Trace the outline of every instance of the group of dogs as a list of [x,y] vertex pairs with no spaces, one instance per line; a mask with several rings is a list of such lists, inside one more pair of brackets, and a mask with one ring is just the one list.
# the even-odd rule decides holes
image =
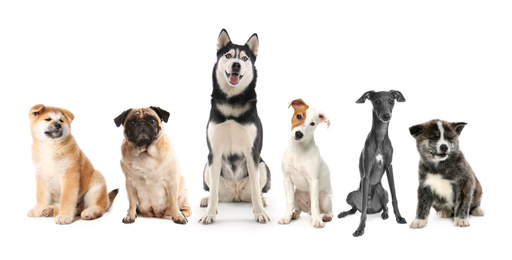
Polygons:
[[[256,86],[257,73],[254,64],[257,58],[259,42],[257,34],[253,34],[244,45],[233,44],[226,30],[221,30],[217,45],[217,61],[213,70],[213,86],[210,115],[206,131],[209,153],[203,174],[204,186],[209,195],[201,200],[200,207],[208,207],[199,222],[205,224],[213,223],[216,219],[218,202],[244,201],[252,203],[256,222],[264,223],[271,221],[264,209],[267,203],[262,194],[270,189],[270,170],[261,157],[263,130],[257,111]],[[27,214],[32,217],[54,217],[57,224],[70,224],[78,214],[83,219],[99,218],[112,204],[119,190],[108,191],[103,175],[95,169],[77,144],[69,129],[75,115],[66,109],[37,105],[30,109],[29,115],[33,140],[32,153],[37,185],[37,204]],[[121,166],[125,176],[129,207],[123,223],[133,223],[138,215],[146,217],[168,218],[176,223],[185,224],[191,212],[184,178],[181,174],[172,143],[163,130],[163,123],[168,121],[169,113],[158,107],[127,109],[114,119],[116,126],[124,128],[124,138],[121,148],[122,155]],[[455,226],[469,227],[468,215],[484,216],[480,208],[482,188],[472,169],[459,149],[458,138],[466,123],[450,123],[439,120],[432,121],[410,127],[410,134],[415,138],[420,156],[418,198],[416,218],[409,227],[422,228],[427,224],[430,208],[434,207],[441,217],[454,217]],[[331,125],[327,115],[306,104],[301,98],[289,103],[294,110],[291,122],[291,137],[282,160],[283,181],[286,198],[286,212],[278,224],[287,224],[304,212],[310,213],[313,227],[321,228],[332,219],[332,193],[329,169],[314,141],[315,128],[321,124]],[[365,93],[355,103],[372,102],[372,127],[360,156],[359,167],[361,180],[358,189],[349,193],[346,200],[352,209],[339,213],[339,218],[361,211],[360,223],[353,236],[361,236],[364,232],[367,215],[381,212],[382,219],[388,219],[388,193],[381,184],[382,177],[386,172],[393,208],[397,223],[406,224],[398,208],[392,163],[393,149],[388,134],[388,128],[395,102],[406,101],[401,92],[392,90],[379,92],[371,91]]]

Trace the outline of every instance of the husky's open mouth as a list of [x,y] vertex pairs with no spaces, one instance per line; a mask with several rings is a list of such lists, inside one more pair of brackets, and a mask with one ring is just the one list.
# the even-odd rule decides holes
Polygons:
[[243,77],[244,76],[237,73],[234,72],[230,74],[226,72],[225,73],[225,74],[228,80],[231,85],[237,85]]

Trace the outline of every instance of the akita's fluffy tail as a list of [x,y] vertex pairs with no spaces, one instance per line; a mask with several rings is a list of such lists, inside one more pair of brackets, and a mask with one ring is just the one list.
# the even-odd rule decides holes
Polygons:
[[108,193],[109,203],[109,208],[108,206],[107,210],[112,206],[113,202],[117,195],[119,191],[119,189],[116,189],[112,190],[112,191]]

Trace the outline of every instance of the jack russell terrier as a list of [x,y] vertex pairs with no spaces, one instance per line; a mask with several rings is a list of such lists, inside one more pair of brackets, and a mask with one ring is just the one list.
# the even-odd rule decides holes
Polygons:
[[[329,128],[330,122],[326,114],[308,106],[303,100],[298,99],[291,102],[290,106],[294,107],[294,114],[292,118],[292,125],[291,138],[283,157],[282,164],[282,169],[284,176],[284,186],[286,195],[287,205],[285,216],[277,223],[282,224],[288,224],[291,219],[297,219],[302,211],[309,213],[312,217],[312,225],[316,228],[322,228],[325,226],[324,222],[328,222],[332,220],[332,193],[329,168],[321,156],[318,148],[314,140],[314,132],[317,126],[321,123],[326,123]],[[320,214],[324,214],[321,219]]]

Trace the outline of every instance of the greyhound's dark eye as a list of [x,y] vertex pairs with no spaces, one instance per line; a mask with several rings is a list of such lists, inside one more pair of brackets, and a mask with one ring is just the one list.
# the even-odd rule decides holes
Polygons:
[[297,113],[296,117],[299,121],[300,120],[302,119],[302,115],[298,114]]
[[377,100],[376,99],[375,104],[380,105],[382,103],[381,100]]
[[392,106],[395,102],[394,100],[390,100],[389,102]]
[[226,54],[225,57],[229,59],[233,57],[232,56],[231,54]]
[[48,122],[52,120],[50,117],[44,120],[47,121],[48,121]]
[[242,58],[243,61],[247,61],[249,59],[245,56],[243,57]]
[[315,122],[311,122],[310,125],[313,126],[315,125]]

